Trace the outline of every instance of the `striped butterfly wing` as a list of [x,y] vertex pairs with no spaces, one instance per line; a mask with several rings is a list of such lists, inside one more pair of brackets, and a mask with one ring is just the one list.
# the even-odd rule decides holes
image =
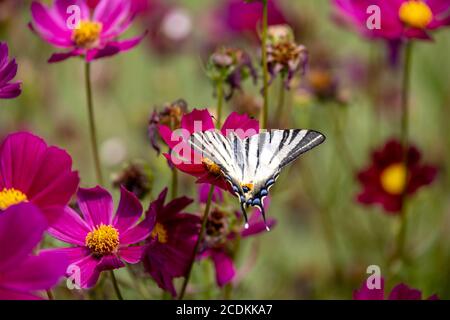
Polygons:
[[198,132],[191,135],[189,141],[190,145],[194,148],[194,150],[201,154],[202,158],[207,158],[219,166],[225,178],[233,185],[238,185],[244,175],[242,173],[244,160],[243,145],[242,140],[237,137],[237,139],[233,139],[234,134],[233,133],[226,137],[221,134],[220,132],[212,131]]
[[246,177],[244,181],[250,181],[254,187],[252,191],[252,198],[246,202],[250,205],[258,207],[261,211],[265,222],[265,216],[263,202],[264,198],[268,195],[270,189],[274,184],[280,173],[282,168],[294,161],[302,154],[321,144],[325,139],[324,135],[318,132],[310,130],[292,129],[288,130],[272,130],[249,137],[244,140],[246,163],[244,171]]
[[[302,154],[319,145],[325,140],[325,136],[318,132],[310,130],[293,129],[289,130],[273,130],[254,135],[242,140],[236,134],[232,133],[225,137],[220,133],[212,131],[194,133],[190,138],[190,145],[203,156],[208,158],[220,167],[225,178],[232,186],[234,192],[239,198],[244,216],[248,227],[246,211],[246,207],[251,206],[258,207],[261,211],[265,222],[266,220],[263,203],[264,198],[268,195],[269,189],[275,182],[282,168],[296,159]],[[251,185],[251,189],[245,187]]]

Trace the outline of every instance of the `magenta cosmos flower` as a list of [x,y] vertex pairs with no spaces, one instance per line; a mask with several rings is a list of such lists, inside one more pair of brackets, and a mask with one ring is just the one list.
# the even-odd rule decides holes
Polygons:
[[8,135],[0,147],[0,213],[13,205],[24,202],[30,202],[38,207],[47,218],[50,224],[57,219],[78,188],[79,180],[78,173],[72,170],[72,159],[65,151],[56,147],[49,147],[43,139],[25,132]]
[[16,75],[18,66],[15,59],[9,60],[9,53],[7,44],[0,42],[0,99],[10,99],[15,98],[20,95],[21,91],[21,82],[11,82]]
[[167,189],[164,189],[156,201],[152,202],[146,214],[148,218],[155,221],[155,225],[150,237],[148,246],[144,256],[144,266],[146,270],[153,278],[161,289],[168,291],[172,296],[176,297],[176,292],[173,282],[173,278],[185,276],[192,261],[195,246],[200,230],[200,226],[201,222],[198,216],[182,212],[188,205],[192,203],[192,199],[184,197],[175,199],[164,205],[165,200],[167,193]]
[[147,219],[139,222],[143,210],[140,203],[134,194],[121,187],[120,203],[115,215],[113,215],[113,201],[111,195],[105,189],[98,187],[88,189],[80,189],[78,193],[78,205],[82,216],[67,206],[62,217],[49,229],[49,233],[55,238],[67,243],[75,245],[75,247],[56,249],[51,251],[62,252],[66,254],[72,266],[80,267],[80,287],[89,289],[95,285],[101,272],[107,270],[119,269],[125,266],[124,262],[135,264],[141,261],[144,246],[135,245],[147,238],[151,233],[154,221]]
[[[220,38],[221,36],[229,34],[242,36],[242,34],[249,33],[256,36],[258,32],[258,25],[262,22],[263,12],[263,5],[261,1],[256,1],[251,3],[247,3],[242,0],[223,0],[218,2],[217,6],[214,10],[211,19],[214,33],[210,36]],[[268,25],[275,25],[287,23],[287,19],[281,9],[280,1],[276,0],[268,0]]]
[[65,273],[68,265],[65,255],[48,251],[44,251],[37,255],[33,255],[33,251],[42,239],[44,233],[48,226],[46,220],[40,211],[34,205],[27,203],[23,203],[11,207],[0,213],[0,261],[0,300],[28,300],[41,299],[33,293],[38,291],[51,289]]
[[[54,53],[48,62],[59,62],[71,57],[80,56],[84,57],[87,62],[97,59],[111,56],[131,49],[139,44],[143,36],[136,37],[126,40],[116,40],[129,27],[135,15],[130,0],[100,0],[93,11],[90,10],[86,0],[55,0],[53,6],[49,7],[36,1],[32,3],[31,10],[33,21],[29,26],[44,40],[58,48],[67,49],[66,53]],[[69,6],[78,6],[80,14],[79,21],[75,21],[76,17],[73,12],[67,14]]]
[[[212,210],[208,218],[205,234],[201,248],[197,258],[202,259],[210,258],[214,264],[216,277],[216,283],[220,288],[232,281],[236,274],[236,268],[234,264],[233,257],[236,246],[236,241],[238,238],[242,239],[259,234],[266,231],[267,227],[271,228],[276,225],[276,220],[272,218],[267,219],[267,224],[261,220],[261,212],[255,208],[249,220],[249,228],[245,229],[242,222],[242,216],[240,212],[226,212],[215,206]],[[270,200],[266,200],[265,209],[267,209]]]
[[[197,183],[207,183],[215,185],[225,190],[231,191],[230,186],[221,175],[220,168],[209,159],[205,158],[199,159],[200,156],[190,147],[187,141],[189,135],[195,132],[202,131],[214,130],[215,128],[212,116],[207,109],[199,110],[195,109],[191,112],[184,115],[181,121],[181,131],[173,131],[168,127],[164,125],[159,125],[159,131],[160,135],[172,151],[170,154],[163,154],[167,159],[172,162],[175,167],[181,171],[194,176],[198,178]],[[231,131],[235,133],[243,139],[246,137],[259,133],[259,125],[258,121],[250,118],[246,115],[241,115],[233,111],[225,121],[220,131],[224,136]]]
[[[364,281],[359,290],[355,290],[353,294],[353,300],[385,300],[385,295],[384,280],[382,277],[380,285],[381,283],[380,289],[373,288],[369,289],[367,285],[367,281]],[[408,287],[406,284],[400,283],[393,288],[386,300],[422,300],[422,292],[416,289]],[[428,296],[427,300],[437,300],[439,299],[437,295],[433,295],[429,297]]]
[[[450,24],[450,2],[447,0],[385,0],[334,0],[334,4],[339,18],[355,27],[361,33],[365,36],[383,38],[389,40],[395,40],[407,38],[430,39],[429,31],[431,31]],[[371,13],[367,13],[370,6],[377,6],[380,11],[380,24],[379,28],[368,28],[367,25]]]

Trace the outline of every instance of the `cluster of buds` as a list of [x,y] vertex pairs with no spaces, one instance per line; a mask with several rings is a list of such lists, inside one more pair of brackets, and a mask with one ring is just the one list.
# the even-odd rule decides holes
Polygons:
[[135,162],[125,165],[121,171],[115,174],[112,179],[113,187],[118,188],[122,186],[127,190],[135,194],[139,199],[143,199],[150,193],[152,186],[152,175],[150,171],[145,169],[143,165]]
[[180,128],[182,118],[184,114],[188,112],[188,106],[186,101],[182,99],[177,100],[177,101],[167,104],[163,107],[161,111],[154,110],[149,120],[148,129],[148,134],[152,147],[156,150],[158,154],[160,153],[158,125],[165,125],[169,127],[172,131]]
[[308,60],[308,52],[305,46],[297,44],[294,39],[293,31],[288,25],[279,25],[275,26],[269,27],[268,34],[267,53],[268,57],[267,61],[268,65],[268,69],[271,75],[270,83],[279,75],[283,78],[286,89],[290,89],[291,82],[296,74],[304,74]]
[[221,82],[227,84],[229,87],[229,91],[226,95],[227,100],[231,99],[235,90],[239,90],[242,91],[242,82],[251,77],[256,85],[258,75],[253,65],[250,57],[247,53],[240,49],[225,47],[221,47],[212,54],[207,65],[207,72],[210,79],[215,83]]

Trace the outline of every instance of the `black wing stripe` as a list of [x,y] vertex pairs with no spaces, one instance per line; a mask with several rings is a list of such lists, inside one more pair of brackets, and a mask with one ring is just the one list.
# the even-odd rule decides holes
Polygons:
[[280,168],[285,166],[296,159],[302,154],[321,144],[325,140],[325,136],[315,131],[308,131],[305,135],[297,144],[292,150],[289,155],[280,163]]

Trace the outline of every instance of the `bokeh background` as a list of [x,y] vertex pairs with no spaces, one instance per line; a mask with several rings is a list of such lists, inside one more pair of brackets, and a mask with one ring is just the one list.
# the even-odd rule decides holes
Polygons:
[[[435,293],[442,298],[450,298],[450,135],[447,128],[450,115],[450,33],[446,30],[435,33],[434,40],[415,44],[413,54],[410,131],[411,139],[421,150],[425,160],[439,166],[439,178],[430,186],[422,189],[409,202],[406,252],[410,258],[401,263],[388,266],[387,257],[393,249],[400,222],[399,217],[386,215],[382,209],[361,206],[354,199],[360,188],[354,175],[369,163],[370,152],[400,131],[399,102],[401,74],[399,67],[388,65],[384,43],[366,41],[357,34],[337,25],[331,17],[330,0],[279,0],[282,14],[295,31],[297,42],[306,45],[310,54],[310,69],[322,65],[339,86],[337,96],[322,98],[299,88],[299,82],[287,93],[286,102],[290,127],[317,129],[328,137],[325,144],[309,153],[283,172],[272,193],[269,215],[277,219],[278,224],[271,232],[243,241],[236,262],[239,270],[233,286],[232,298],[267,299],[349,299],[367,276],[366,269],[369,265],[379,265],[389,288],[401,281],[421,290],[428,296]],[[153,178],[152,193],[144,202],[144,206],[170,183],[171,175],[166,160],[152,149],[147,134],[148,120],[154,109],[159,110],[167,103],[183,98],[191,108],[209,108],[214,113],[215,103],[212,86],[204,71],[206,60],[216,46],[223,45],[245,48],[257,65],[259,50],[251,32],[232,33],[226,36],[214,34],[214,19],[208,18],[221,1],[211,0],[164,1],[188,16],[186,39],[163,46],[158,38],[161,25],[149,12],[144,13],[126,34],[135,35],[149,28],[151,36],[132,52],[95,62],[93,66],[94,99],[103,166],[109,177],[120,171],[125,162],[139,160],[147,165]],[[0,0],[0,40],[8,43],[11,55],[16,57],[19,64],[17,79],[23,80],[23,93],[17,100],[0,100],[0,137],[17,130],[29,130],[45,138],[48,142],[65,148],[72,156],[82,178],[82,186],[91,188],[95,183],[91,159],[85,100],[83,64],[78,58],[54,65],[46,63],[53,49],[28,30],[30,1]],[[222,298],[224,293],[215,286],[211,262],[205,260],[194,267],[193,282],[199,291],[197,298]],[[256,86],[246,80],[243,93],[238,93],[226,106],[226,114],[234,110],[253,112],[261,103],[261,80]],[[180,193],[198,200],[198,190],[192,177],[180,174]],[[161,292],[150,278],[142,281],[149,298],[161,298]],[[270,109],[276,110],[278,86],[276,81],[271,87]],[[127,298],[142,298],[141,294],[125,288]],[[129,279],[126,270],[118,270],[119,277],[125,284]],[[190,212],[202,212],[197,201],[188,208]],[[74,298],[61,287],[59,296]],[[271,118],[276,125],[277,119],[273,111]]]

